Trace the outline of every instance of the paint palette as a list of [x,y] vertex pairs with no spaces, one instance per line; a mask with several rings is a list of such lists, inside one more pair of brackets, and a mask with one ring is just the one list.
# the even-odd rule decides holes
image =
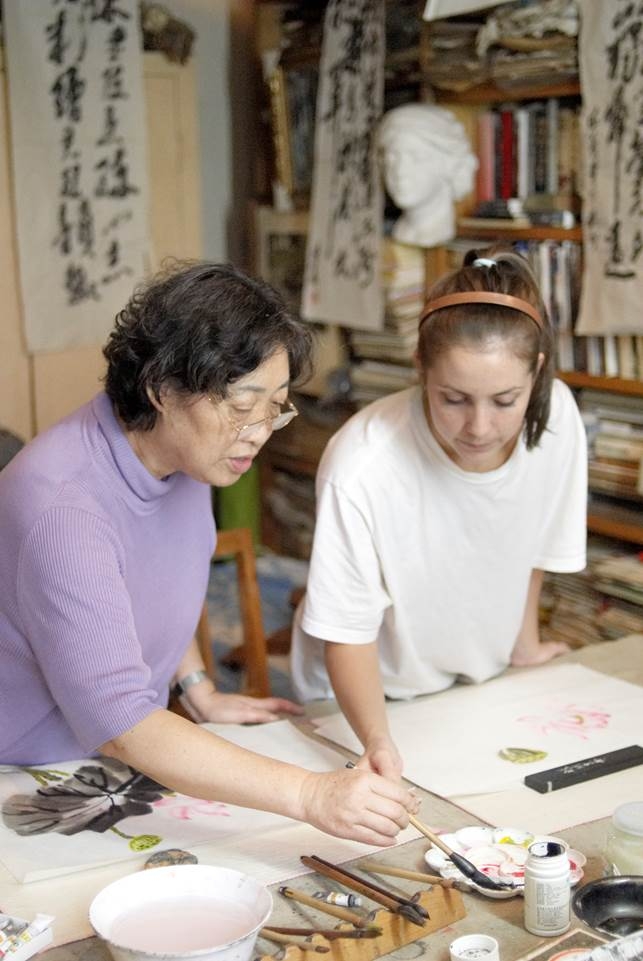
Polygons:
[[[463,889],[478,891],[486,896],[494,898],[509,898],[523,893],[524,883],[524,869],[529,847],[535,841],[553,839],[548,836],[531,833],[522,829],[507,827],[496,828],[480,826],[468,826],[451,833],[440,834],[441,839],[453,850],[463,855],[487,876],[499,881],[512,883],[513,887],[505,891],[495,891],[482,888],[463,875],[439,848],[433,846],[425,853],[425,860],[431,869],[446,878],[454,878]],[[582,878],[586,857],[580,852],[570,848],[566,842],[555,838],[566,847],[571,867],[570,879],[573,886]]]

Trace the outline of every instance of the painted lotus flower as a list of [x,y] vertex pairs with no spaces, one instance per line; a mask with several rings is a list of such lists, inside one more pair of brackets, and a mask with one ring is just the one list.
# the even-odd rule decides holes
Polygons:
[[[50,832],[71,835],[87,830],[101,833],[113,828],[116,823],[126,818],[151,813],[153,803],[170,792],[153,780],[119,761],[109,758],[101,758],[99,762],[83,764],[73,773],[45,787],[41,787],[32,794],[17,794],[7,798],[2,807],[2,817],[4,824],[19,835],[28,836]],[[154,838],[153,844],[157,843],[159,839]]]

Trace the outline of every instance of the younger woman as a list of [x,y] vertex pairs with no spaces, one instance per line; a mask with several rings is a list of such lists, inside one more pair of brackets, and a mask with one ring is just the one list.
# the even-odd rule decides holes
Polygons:
[[384,698],[406,698],[443,690],[459,679],[478,683],[499,674],[507,665],[538,665],[565,651],[566,645],[539,641],[538,604],[544,571],[573,572],[585,566],[587,463],[584,429],[570,390],[553,376],[553,334],[542,300],[526,261],[511,251],[493,250],[485,257],[468,254],[463,267],[434,284],[420,322],[418,352],[419,386],[380,399],[355,415],[332,439],[320,463],[317,479],[318,517],[306,597],[294,625],[292,674],[302,700],[334,695],[365,749],[361,765],[391,777],[401,773],[401,760],[388,732]]

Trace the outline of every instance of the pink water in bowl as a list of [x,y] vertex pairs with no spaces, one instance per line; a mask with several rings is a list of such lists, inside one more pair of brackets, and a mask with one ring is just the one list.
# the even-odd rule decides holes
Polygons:
[[109,940],[119,946],[148,953],[175,953],[180,954],[214,948],[229,944],[243,937],[256,927],[256,915],[246,906],[229,902],[216,901],[210,897],[200,897],[191,895],[152,902],[129,910],[117,916],[110,926]]

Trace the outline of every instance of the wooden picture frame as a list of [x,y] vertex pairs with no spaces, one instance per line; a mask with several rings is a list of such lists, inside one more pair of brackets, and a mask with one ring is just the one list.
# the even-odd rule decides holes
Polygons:
[[305,59],[294,63],[280,62],[268,77],[270,97],[272,136],[277,179],[299,208],[308,204],[312,182],[313,169],[318,66],[317,62]]

